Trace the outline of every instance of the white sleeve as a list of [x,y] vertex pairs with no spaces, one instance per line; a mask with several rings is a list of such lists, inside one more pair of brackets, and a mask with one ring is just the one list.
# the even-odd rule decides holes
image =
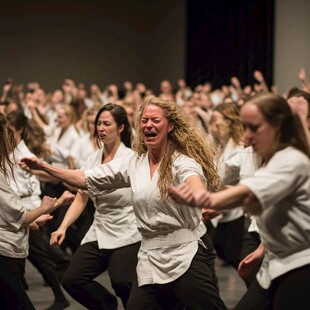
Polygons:
[[240,183],[248,187],[255,195],[264,209],[269,206],[277,203],[295,191],[297,187],[308,178],[309,170],[309,161],[304,154],[298,151],[290,152],[278,151],[271,159],[266,166],[257,170],[252,177],[247,177],[241,180]]
[[129,173],[130,169],[130,163],[132,156],[114,159],[106,164],[102,164],[91,169],[85,170],[85,179],[88,192],[94,197],[113,191],[116,189],[127,187],[130,187],[130,177]]

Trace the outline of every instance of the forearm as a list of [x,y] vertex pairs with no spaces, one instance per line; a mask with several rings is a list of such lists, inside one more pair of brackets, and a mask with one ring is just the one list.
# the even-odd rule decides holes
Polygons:
[[249,189],[245,186],[241,185],[235,185],[237,186],[230,187],[226,189],[219,192],[213,193],[210,194],[210,206],[205,206],[207,207],[217,211],[222,211],[230,209],[233,209],[242,205],[244,205],[244,201],[249,194],[251,193]]
[[32,223],[39,217],[44,214],[45,214],[45,209],[41,206],[37,208],[32,210],[27,211],[27,213],[24,221],[21,227],[23,228],[28,226]]
[[88,200],[88,196],[87,194],[78,192],[75,199],[68,209],[62,222],[60,226],[60,228],[64,229],[65,230],[77,220],[85,208]]
[[78,170],[66,169],[54,166],[44,162],[41,167],[42,170],[46,172],[50,175],[57,179],[69,184],[70,186],[79,188],[80,189],[87,189],[85,179],[85,175],[83,171],[82,170]]
[[205,184],[204,184],[199,176],[191,176],[187,178],[185,182],[186,182],[186,183],[192,190],[199,189],[206,189],[206,188]]
[[42,182],[58,183],[59,181],[58,179],[52,176],[46,172],[45,171],[35,170],[31,170],[30,173],[36,176]]

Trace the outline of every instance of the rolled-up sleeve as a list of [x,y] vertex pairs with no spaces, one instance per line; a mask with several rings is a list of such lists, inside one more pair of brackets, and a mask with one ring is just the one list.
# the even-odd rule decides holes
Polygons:
[[15,193],[9,185],[3,174],[2,173],[0,177],[1,195],[1,208],[0,212],[1,216],[0,221],[0,226],[9,228],[13,231],[18,231],[21,227],[26,217],[27,211],[25,207],[23,206],[22,201],[19,196]]
[[97,197],[98,195],[111,192],[117,189],[126,187],[130,187],[130,178],[129,174],[131,157],[128,156],[128,158],[121,158],[115,159],[105,164],[102,164],[91,169],[85,170],[85,181],[88,191],[93,197]]

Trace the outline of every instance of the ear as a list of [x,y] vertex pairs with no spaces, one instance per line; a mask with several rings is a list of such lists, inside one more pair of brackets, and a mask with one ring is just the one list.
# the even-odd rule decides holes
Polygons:
[[119,134],[121,134],[123,131],[125,127],[125,125],[123,124],[119,126],[118,129]]
[[173,123],[169,123],[168,129],[168,133],[169,133],[173,130],[174,126],[174,124]]

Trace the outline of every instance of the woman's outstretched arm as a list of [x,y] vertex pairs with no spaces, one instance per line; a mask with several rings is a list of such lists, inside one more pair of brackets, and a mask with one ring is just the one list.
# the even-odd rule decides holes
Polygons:
[[194,189],[186,184],[187,183],[183,183],[175,187],[170,187],[169,192],[170,196],[175,200],[180,203],[187,204],[193,207],[197,207],[215,210],[216,211],[223,211],[228,209],[232,209],[241,205],[245,205],[251,214],[258,214],[262,212],[261,207],[257,199],[253,194],[249,188],[243,185],[239,185],[233,186],[215,193],[211,193],[204,189],[198,188],[199,189]]
[[62,168],[51,165],[35,157],[31,157],[33,158],[22,158],[21,161],[25,166],[26,170],[28,166],[29,170],[39,170],[44,171],[59,180],[67,183],[73,187],[77,187],[77,188],[86,190],[87,189],[86,185],[84,172],[81,170],[75,170]]

